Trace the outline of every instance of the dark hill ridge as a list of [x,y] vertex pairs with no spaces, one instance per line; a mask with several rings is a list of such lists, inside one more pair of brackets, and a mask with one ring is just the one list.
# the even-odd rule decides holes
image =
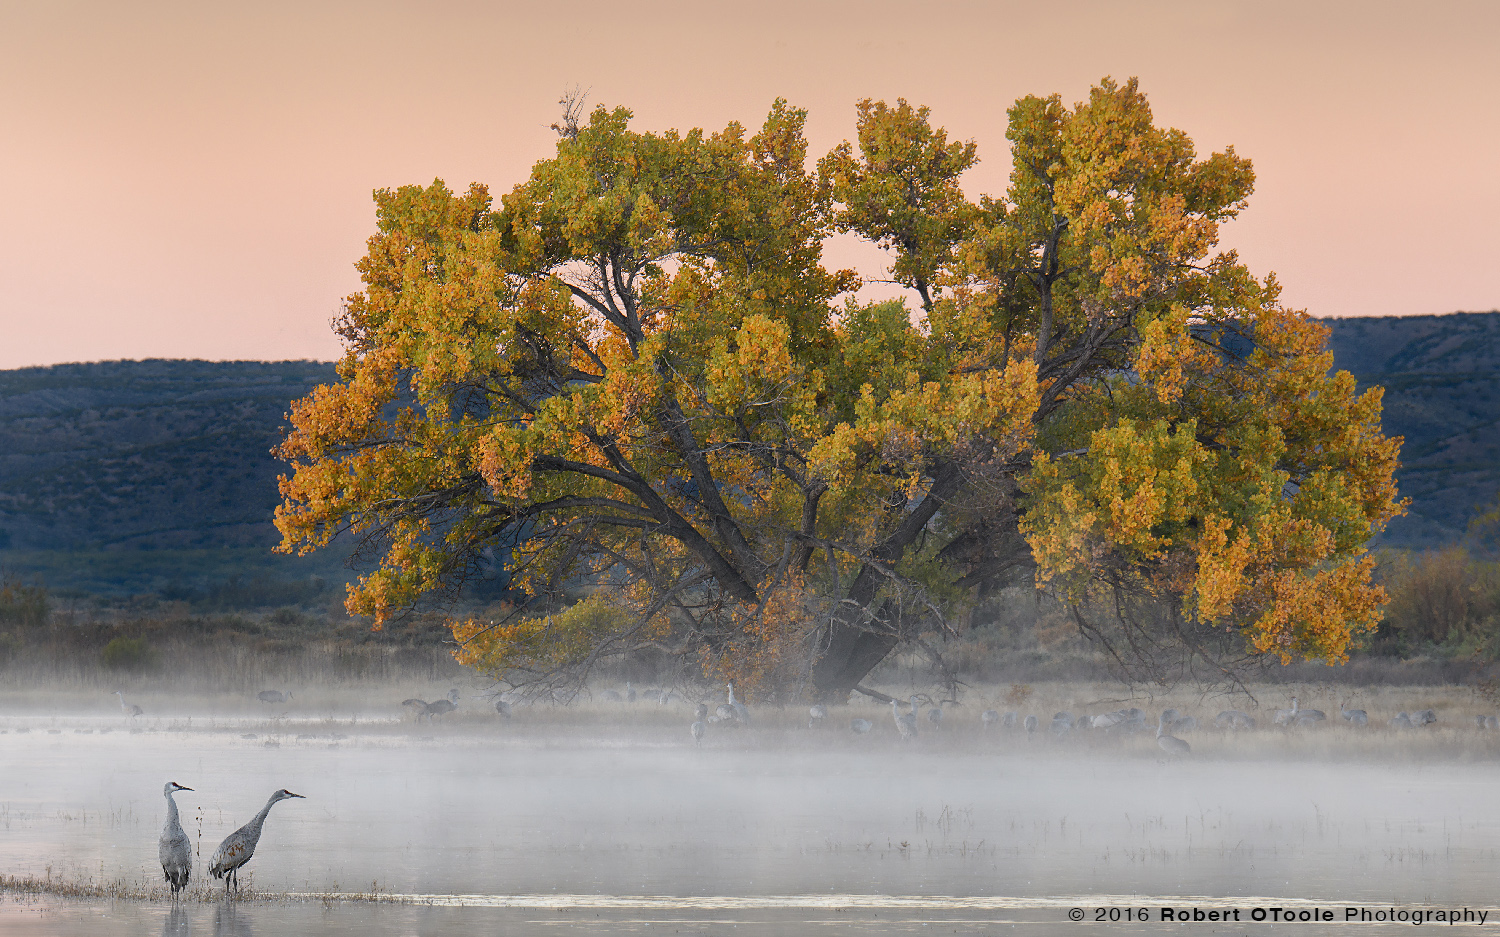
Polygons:
[[1375,383],[1385,387],[1383,427],[1388,434],[1404,436],[1399,481],[1401,494],[1412,499],[1409,515],[1395,520],[1381,542],[1393,547],[1432,548],[1451,542],[1465,533],[1470,516],[1495,502],[1500,489],[1500,312],[1417,316],[1325,319],[1332,331],[1329,344],[1338,367],[1352,372],[1364,387]]
[[[342,552],[298,559],[269,553],[278,538],[270,519],[279,499],[275,479],[285,468],[268,451],[280,440],[290,402],[336,377],[332,364],[311,361],[231,362],[147,360],[78,364],[0,371],[0,567],[41,576],[55,588],[110,592],[212,593],[236,575],[258,581],[343,577]],[[1413,499],[1411,514],[1393,523],[1383,544],[1424,549],[1461,537],[1476,508],[1493,503],[1500,488],[1500,312],[1326,320],[1337,365],[1354,373],[1364,385],[1385,385],[1385,431],[1406,437],[1400,490]]]
[[22,550],[138,549],[237,547],[270,547],[278,540],[267,509],[277,501],[276,478],[283,466],[269,455],[281,434],[289,404],[317,384],[337,379],[332,365],[315,362],[217,362],[148,360],[33,368],[0,372],[0,545]]
[[0,371],[0,565],[18,574],[39,576],[55,589],[94,592],[164,592],[188,596],[234,580],[265,582],[345,577],[337,556],[296,559],[269,553],[279,538],[270,520],[278,498],[276,477],[285,467],[269,453],[281,436],[290,401],[337,377],[332,364],[317,362],[223,362],[146,359]]

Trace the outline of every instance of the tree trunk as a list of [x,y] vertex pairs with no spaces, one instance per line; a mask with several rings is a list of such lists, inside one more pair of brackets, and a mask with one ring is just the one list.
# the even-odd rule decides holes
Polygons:
[[[872,632],[861,625],[864,613],[876,599],[888,576],[874,565],[866,563],[859,572],[840,606],[841,610],[830,624],[827,648],[813,666],[812,680],[817,698],[826,702],[842,702],[860,681],[903,641],[898,633]],[[950,463],[935,472],[932,486],[917,507],[908,514],[894,532],[871,553],[876,562],[887,569],[894,568],[903,555],[905,547],[914,541],[931,519],[962,486],[963,476],[957,465]]]

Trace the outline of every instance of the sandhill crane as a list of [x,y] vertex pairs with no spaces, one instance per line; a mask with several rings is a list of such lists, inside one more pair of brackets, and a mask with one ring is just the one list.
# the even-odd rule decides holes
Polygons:
[[1412,728],[1413,724],[1407,712],[1402,711],[1388,721],[1388,725],[1392,728]]
[[429,708],[430,704],[423,700],[416,698],[409,698],[402,701],[401,705],[406,708],[413,714],[415,719],[419,721],[430,714]]
[[1029,739],[1033,735],[1037,728],[1039,723],[1038,717],[1033,714],[1025,716],[1024,727]]
[[1438,719],[1433,709],[1426,709],[1424,710],[1415,712],[1410,714],[1410,719],[1414,726],[1419,726],[1436,723]]
[[1273,721],[1277,725],[1289,726],[1294,725],[1306,725],[1324,720],[1326,716],[1321,710],[1300,708],[1298,697],[1292,696],[1292,708],[1288,710],[1276,710]]
[[1000,714],[995,710],[992,709],[981,712],[981,718],[983,729],[987,731],[993,727],[1000,720]]
[[1189,754],[1191,750],[1190,744],[1179,738],[1165,734],[1165,718],[1160,718],[1156,734],[1158,746],[1166,753],[1174,757]]
[[744,724],[748,725],[750,722],[750,714],[748,708],[741,702],[736,699],[732,682],[727,684],[728,695],[727,704],[733,711],[735,719]]
[[927,715],[928,721],[932,724],[935,729],[940,729],[944,714],[942,708],[940,706],[929,709]]
[[1346,701],[1340,703],[1340,714],[1343,719],[1353,725],[1360,726],[1365,726],[1368,722],[1368,715],[1366,711],[1362,709],[1349,710],[1345,708]]
[[224,839],[212,857],[208,871],[211,876],[225,880],[226,897],[230,894],[231,884],[238,893],[237,873],[253,856],[262,832],[264,822],[274,804],[286,799],[299,798],[304,796],[282,789],[273,793],[261,811],[249,822]]
[[121,691],[115,691],[115,695],[120,698],[120,705],[123,713],[130,717],[136,717],[143,714],[142,708],[134,704],[128,704],[124,699]]
[[819,704],[815,704],[809,708],[809,720],[808,725],[811,730],[819,725],[827,718],[827,711],[826,706]]
[[1221,711],[1215,719],[1216,726],[1220,728],[1239,729],[1253,729],[1256,724],[1255,719],[1242,711],[1235,710]]
[[621,693],[612,689],[603,691],[600,695],[601,699],[608,702],[618,702],[622,701]]
[[632,688],[631,683],[627,680],[625,695],[625,702],[630,703],[634,703],[637,698],[637,692]]
[[173,899],[188,884],[191,871],[191,850],[189,838],[181,826],[178,809],[173,796],[177,791],[192,791],[193,789],[169,781],[164,787],[163,793],[168,805],[166,822],[159,840],[159,856],[165,878],[169,884]]
[[868,734],[874,726],[870,720],[862,718],[852,718],[850,724],[850,728],[853,733],[861,735]]
[[694,741],[695,745],[701,745],[701,741],[706,731],[706,725],[703,721],[699,720],[693,722],[690,727],[690,733]]
[[1049,728],[1053,735],[1058,738],[1066,736],[1073,728],[1074,724],[1074,720],[1071,714],[1066,712],[1059,712],[1054,714]]
[[899,702],[893,699],[891,703],[894,722],[902,739],[910,739],[915,738],[917,731],[917,723],[915,713],[915,705],[913,701],[913,711],[902,713]]
[[1478,714],[1474,718],[1477,727],[1481,729],[1491,729],[1500,728],[1500,719],[1493,715],[1488,715]]
[[695,711],[695,718],[699,721],[707,720],[709,712],[707,704],[703,702],[697,704]]
[[262,690],[257,695],[257,699],[263,703],[274,704],[284,703],[291,699],[291,694],[276,690]]
[[1092,728],[1109,729],[1113,728],[1125,722],[1124,710],[1101,714],[1093,717],[1092,722]]
[[457,708],[457,704],[451,699],[440,699],[427,704],[426,716],[430,719],[434,716],[444,715],[453,711]]
[[1013,711],[1007,711],[1003,716],[1001,720],[1002,726],[1009,729],[1017,726],[1019,716],[1017,712]]

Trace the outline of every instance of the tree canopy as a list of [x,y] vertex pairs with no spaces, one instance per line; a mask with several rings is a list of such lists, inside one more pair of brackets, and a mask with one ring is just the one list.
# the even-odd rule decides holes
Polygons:
[[[976,144],[950,141],[925,108],[862,101],[856,136],[810,166],[801,111],[777,100],[760,130],[637,132],[623,107],[564,122],[555,154],[497,202],[481,184],[457,194],[441,182],[376,192],[377,226],[338,328],[347,348],[336,382],[295,403],[280,455],[292,464],[277,517],[285,551],[317,549],[344,532],[362,538],[376,566],[350,588],[348,610],[381,620],[499,569],[529,598],[508,617],[452,622],[464,662],[518,680],[581,672],[600,657],[650,646],[760,690],[839,699],[895,648],[957,625],[966,609],[1001,587],[1033,581],[1071,605],[1081,627],[1124,663],[1160,640],[1216,662],[1227,652],[1343,660],[1353,637],[1375,627],[1384,598],[1363,545],[1401,510],[1393,482],[1399,443],[1380,433],[1380,389],[1361,392],[1324,349],[1325,330],[1217,244],[1218,226],[1245,207],[1254,173],[1232,149],[1199,158],[1185,133],[1158,127],[1136,82],[1104,81],[1073,108],[1056,96],[1021,98],[1008,112],[1013,169],[1005,195],[970,200],[959,177],[979,159]],[[893,278],[911,289],[916,304],[856,302],[857,275],[821,265],[823,242],[849,231],[889,250]]]

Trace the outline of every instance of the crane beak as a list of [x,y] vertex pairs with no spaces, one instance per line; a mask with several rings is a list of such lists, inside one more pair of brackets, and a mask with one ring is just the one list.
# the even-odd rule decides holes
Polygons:
[[184,791],[193,791],[194,789],[185,786],[177,785],[177,790]]
[[293,793],[287,790],[286,793],[289,797],[294,798],[307,799],[302,795]]

